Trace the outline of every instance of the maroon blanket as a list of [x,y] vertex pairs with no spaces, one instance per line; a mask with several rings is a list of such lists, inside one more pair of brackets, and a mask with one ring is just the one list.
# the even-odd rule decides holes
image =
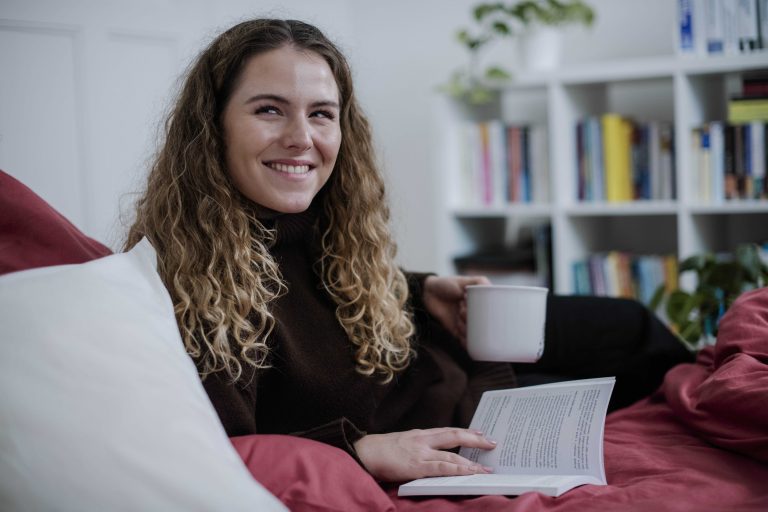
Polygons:
[[668,373],[660,390],[653,396],[609,415],[606,421],[604,452],[608,486],[581,486],[557,498],[530,493],[515,497],[491,496],[460,498],[397,498],[394,485],[382,492],[375,482],[349,458],[340,456],[335,448],[282,436],[249,436],[232,440],[252,473],[293,510],[396,510],[409,512],[504,511],[512,512],[617,510],[636,512],[680,511],[768,511],[768,287],[744,294],[723,319],[717,345],[702,351],[695,364],[678,365]]
[[[556,498],[530,493],[517,497],[490,496],[460,499],[430,498],[397,498],[395,486],[385,491],[343,451],[322,443],[286,436],[249,435],[231,440],[254,476],[294,511],[374,511],[447,512],[463,510],[506,511],[564,511],[618,510],[634,512],[681,511],[768,511],[768,287],[744,294],[722,320],[717,345],[702,352],[695,364],[682,364],[669,371],[658,394],[607,416],[604,456],[608,486],[582,486]],[[109,249],[84,235],[24,185],[0,171],[0,274],[38,266],[87,261],[109,253]]]

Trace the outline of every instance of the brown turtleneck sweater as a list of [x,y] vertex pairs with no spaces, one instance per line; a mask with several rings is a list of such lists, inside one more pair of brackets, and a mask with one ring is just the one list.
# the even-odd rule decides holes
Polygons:
[[324,289],[313,267],[319,253],[314,214],[311,209],[304,213],[279,216],[276,221],[277,239],[271,250],[289,290],[272,304],[276,325],[269,339],[271,368],[247,371],[242,379],[233,385],[222,372],[209,376],[204,382],[204,386],[229,436],[263,433],[292,434],[314,439],[342,448],[354,456],[353,442],[366,434],[445,426],[466,426],[483,390],[514,386],[514,377],[509,365],[472,363],[457,341],[428,316],[421,301],[424,274],[408,274],[410,301],[417,328],[414,344],[417,358],[389,384],[382,384],[379,376],[365,377],[355,371],[352,345],[335,317],[335,304]]

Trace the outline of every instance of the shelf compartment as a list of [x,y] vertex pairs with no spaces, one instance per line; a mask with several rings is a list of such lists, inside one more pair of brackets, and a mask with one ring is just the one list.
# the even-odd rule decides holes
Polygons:
[[672,213],[651,215],[624,215],[618,216],[597,214],[592,216],[572,216],[566,218],[565,231],[569,238],[567,242],[571,249],[572,260],[583,259],[593,253],[620,251],[641,254],[677,254],[677,228],[676,215]]
[[565,214],[574,217],[626,216],[624,215],[641,216],[653,216],[664,215],[668,216],[677,214],[679,208],[677,203],[673,201],[635,201],[631,202],[618,203],[596,202],[583,202],[565,208]]
[[695,215],[722,215],[743,213],[747,214],[751,213],[760,214],[768,213],[768,201],[764,200],[730,200],[714,204],[710,203],[704,204],[694,204],[688,207],[688,211]]
[[486,218],[529,217],[535,217],[546,218],[550,216],[552,211],[552,206],[548,203],[524,203],[516,204],[512,203],[507,205],[488,207],[481,206],[477,207],[459,207],[453,209],[453,216],[458,219]]
[[688,252],[693,253],[708,251],[713,252],[732,252],[738,246],[745,243],[757,243],[762,244],[768,242],[768,223],[765,218],[765,209],[748,212],[746,210],[738,212],[733,210],[729,212],[722,211],[703,211],[692,216],[692,246]]

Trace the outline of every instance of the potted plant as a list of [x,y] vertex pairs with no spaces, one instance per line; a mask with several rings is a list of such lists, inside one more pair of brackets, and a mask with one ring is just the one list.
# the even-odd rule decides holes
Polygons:
[[[469,53],[468,65],[455,71],[443,89],[451,95],[473,105],[482,105],[493,101],[499,84],[510,78],[510,73],[499,65],[490,65],[481,70],[480,62],[482,54],[492,42],[514,36],[519,36],[529,50],[524,51],[529,56],[534,49],[550,49],[549,55],[542,58],[528,57],[539,64],[552,62],[554,47],[548,46],[540,39],[534,43],[534,34],[551,33],[556,34],[556,28],[566,24],[579,23],[590,27],[596,17],[593,9],[581,0],[527,0],[508,3],[479,3],[472,10],[474,24],[472,28],[459,30],[456,35],[457,40]],[[537,27],[551,30],[537,31]]]
[[746,244],[738,247],[733,255],[720,259],[710,252],[692,256],[680,262],[679,273],[694,272],[697,282],[692,292],[679,289],[668,291],[661,285],[648,305],[653,311],[663,307],[661,311],[677,334],[693,351],[715,341],[719,320],[740,294],[750,289],[768,285],[768,267],[761,256],[761,250],[756,244]]

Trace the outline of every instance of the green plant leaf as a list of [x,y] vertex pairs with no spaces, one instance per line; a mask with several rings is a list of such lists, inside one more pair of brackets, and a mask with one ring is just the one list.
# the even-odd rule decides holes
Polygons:
[[649,309],[653,311],[657,311],[665,295],[666,289],[665,284],[662,284],[657,287],[652,296],[648,304]]
[[505,10],[505,6],[501,3],[481,3],[474,7],[473,12],[473,16],[476,22],[480,22],[484,19],[489,15],[495,12],[502,12]]
[[746,277],[749,282],[755,284],[759,283],[761,274],[762,264],[758,250],[758,247],[754,244],[744,244],[736,248],[736,259],[744,271]]
[[491,26],[494,32],[498,34],[504,36],[509,36],[512,32],[510,26],[506,23],[502,21],[494,21]]
[[502,68],[497,66],[491,66],[486,69],[485,74],[485,78],[489,80],[507,80],[511,78],[511,74]]
[[674,323],[681,326],[687,320],[686,305],[691,298],[691,295],[684,291],[680,290],[671,291],[666,303],[666,312],[669,319]]
[[709,264],[714,263],[714,255],[710,253],[703,253],[688,257],[679,264],[679,273],[692,270],[696,271],[697,273],[704,269]]
[[681,326],[678,334],[681,338],[690,343],[694,344],[698,342],[702,335],[702,328],[700,323],[696,322],[688,322]]

